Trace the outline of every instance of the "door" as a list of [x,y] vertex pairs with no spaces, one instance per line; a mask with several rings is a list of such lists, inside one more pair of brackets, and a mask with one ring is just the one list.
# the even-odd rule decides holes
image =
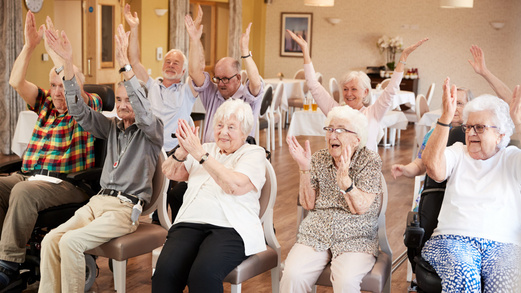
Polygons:
[[82,6],[83,12],[83,25],[82,29],[83,41],[83,70],[86,79],[86,83],[95,84],[107,84],[112,85],[115,89],[115,84],[121,80],[120,74],[118,73],[119,67],[115,59],[115,44],[114,37],[117,27],[121,23],[122,15],[123,0],[83,0]]

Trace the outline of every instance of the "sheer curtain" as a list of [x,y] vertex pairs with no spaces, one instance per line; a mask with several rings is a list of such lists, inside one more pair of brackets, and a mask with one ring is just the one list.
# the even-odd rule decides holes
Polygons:
[[170,49],[178,49],[182,51],[188,57],[189,43],[189,37],[185,27],[184,20],[185,15],[189,13],[189,0],[169,0],[169,18],[170,16],[169,29],[170,32],[169,37],[169,43]]
[[240,41],[242,33],[242,0],[229,0],[229,27],[228,50],[228,56],[233,58],[240,61],[241,52],[240,51]]
[[9,85],[9,79],[13,63],[22,49],[24,37],[22,15],[22,1],[17,0],[13,1],[0,1],[0,65],[0,95],[0,151],[4,154],[11,154],[11,142],[17,122],[19,112],[25,109],[25,103],[18,95],[16,91]]

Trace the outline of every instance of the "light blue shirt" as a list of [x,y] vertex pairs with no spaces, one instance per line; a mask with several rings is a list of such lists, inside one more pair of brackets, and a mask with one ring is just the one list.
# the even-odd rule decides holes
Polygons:
[[176,138],[172,138],[172,133],[175,133],[178,125],[178,119],[183,119],[190,122],[190,116],[196,98],[191,91],[189,84],[182,83],[173,84],[168,88],[163,85],[161,79],[157,79],[155,80],[149,77],[146,85],[148,90],[148,98],[151,104],[151,108],[154,114],[162,120],[164,125],[164,149],[167,151],[171,150],[178,145],[178,141]]

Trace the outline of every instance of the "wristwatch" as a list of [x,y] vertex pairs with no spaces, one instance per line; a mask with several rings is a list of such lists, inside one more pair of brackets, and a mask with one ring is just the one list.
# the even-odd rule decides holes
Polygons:
[[131,70],[132,70],[132,66],[130,64],[126,64],[126,65],[122,67],[119,69],[119,73],[127,72]]
[[55,68],[55,72],[58,76],[64,69],[64,66],[63,65],[58,68]]
[[242,59],[244,59],[252,56],[251,50],[250,52],[249,50],[249,54],[244,56],[241,56]]
[[207,153],[202,156],[200,161],[198,162],[201,164],[203,164],[207,159],[208,161],[209,153]]

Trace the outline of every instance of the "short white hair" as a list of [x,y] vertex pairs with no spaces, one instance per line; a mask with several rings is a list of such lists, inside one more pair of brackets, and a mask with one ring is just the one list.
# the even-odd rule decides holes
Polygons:
[[358,148],[359,149],[363,148],[366,144],[367,140],[368,126],[368,120],[366,116],[359,111],[353,109],[347,105],[334,107],[328,114],[325,123],[326,127],[330,125],[331,120],[335,119],[339,119],[344,120],[354,128],[352,129],[348,129],[355,132],[360,141]]
[[245,135],[249,135],[253,127],[253,123],[254,121],[252,109],[250,105],[239,99],[232,99],[230,98],[224,102],[221,106],[219,106],[214,116],[213,121],[213,128],[219,122],[223,120],[228,120],[233,116],[239,121],[241,126],[241,130]]
[[363,90],[367,89],[367,95],[363,97],[364,102],[367,102],[367,97],[369,96],[371,88],[371,81],[367,74],[361,71],[351,71],[343,76],[341,84],[342,88],[348,83],[352,81],[352,80],[356,80],[357,81],[359,86]]
[[509,106],[506,102],[495,96],[488,94],[483,94],[467,103],[463,111],[463,123],[466,124],[468,120],[469,113],[484,111],[489,111],[493,114],[492,121],[497,128],[497,130],[500,134],[504,134],[497,146],[500,149],[506,147],[510,141],[510,138],[513,133],[515,126],[510,116]]
[[170,49],[164,56],[165,61],[166,59],[166,57],[170,54],[174,53],[175,52],[179,53],[183,58],[183,71],[187,71],[188,61],[185,55],[181,50],[177,49]]

